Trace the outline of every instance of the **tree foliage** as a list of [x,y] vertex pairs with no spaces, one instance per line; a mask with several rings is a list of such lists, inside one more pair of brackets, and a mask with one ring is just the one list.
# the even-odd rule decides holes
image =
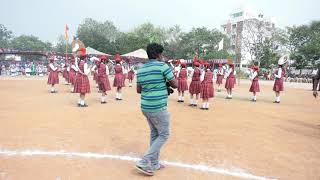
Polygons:
[[[65,53],[66,51],[66,46],[67,42],[64,36],[65,35],[60,35],[58,38],[57,44],[55,45],[54,50],[56,52]],[[72,52],[72,48],[70,43],[68,41],[67,52],[70,53]]]
[[0,24],[0,48],[3,48],[8,47],[8,43],[9,44],[11,39],[13,35],[12,36],[12,31],[8,30],[4,25]]
[[306,67],[307,66],[312,67],[314,66],[314,62],[320,58],[320,21],[315,21],[308,25],[297,26],[299,27],[294,26],[289,28],[288,27],[289,37],[289,42],[288,42],[291,52],[291,59],[295,59],[295,65],[297,69],[301,69]]
[[49,42],[44,42],[39,39],[39,38],[32,35],[22,35],[12,39],[12,40],[10,43],[10,47],[14,49],[25,51],[51,51],[52,49],[52,44]]
[[112,22],[108,21],[103,22],[99,22],[90,18],[86,18],[83,23],[79,25],[77,32],[77,37],[86,45],[103,52],[113,54],[117,51],[115,42],[119,38],[120,34],[120,31],[116,28]]

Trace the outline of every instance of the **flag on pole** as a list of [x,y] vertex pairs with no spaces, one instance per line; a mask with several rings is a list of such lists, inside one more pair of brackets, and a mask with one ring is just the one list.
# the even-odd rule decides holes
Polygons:
[[222,50],[223,48],[223,43],[224,39],[223,39],[219,42],[218,47],[218,51]]
[[68,34],[69,28],[67,24],[66,23],[65,30],[65,39],[68,40],[69,38]]

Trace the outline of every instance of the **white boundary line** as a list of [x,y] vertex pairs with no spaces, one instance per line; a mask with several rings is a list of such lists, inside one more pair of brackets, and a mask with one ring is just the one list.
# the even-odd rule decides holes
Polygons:
[[[0,149],[0,156],[43,156],[56,157],[56,156],[72,158],[73,157],[89,158],[100,159],[114,159],[126,161],[130,161],[135,162],[141,160],[138,158],[129,156],[115,155],[103,153],[104,154],[97,153],[93,153],[89,152],[85,153],[76,152],[56,151],[51,151],[29,150],[20,150],[15,151],[11,150],[6,150]],[[231,170],[215,167],[203,165],[187,164],[183,163],[166,161],[162,161],[163,164],[166,165],[183,168],[190,169],[197,171],[207,172],[214,173],[242,178],[246,179],[261,180],[275,180],[272,178],[265,177],[263,176],[259,176],[244,172]]]

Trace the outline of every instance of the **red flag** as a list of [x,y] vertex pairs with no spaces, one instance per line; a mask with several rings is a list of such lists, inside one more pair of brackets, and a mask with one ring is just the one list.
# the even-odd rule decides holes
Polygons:
[[69,28],[67,24],[66,23],[65,30],[65,39],[68,40],[69,39],[68,34]]

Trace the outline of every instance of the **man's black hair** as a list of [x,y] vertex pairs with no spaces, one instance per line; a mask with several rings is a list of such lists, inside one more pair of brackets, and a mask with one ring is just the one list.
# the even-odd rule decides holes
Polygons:
[[147,48],[147,54],[149,59],[157,59],[157,58],[161,53],[162,55],[162,53],[164,49],[162,45],[156,43],[152,43],[148,45]]

